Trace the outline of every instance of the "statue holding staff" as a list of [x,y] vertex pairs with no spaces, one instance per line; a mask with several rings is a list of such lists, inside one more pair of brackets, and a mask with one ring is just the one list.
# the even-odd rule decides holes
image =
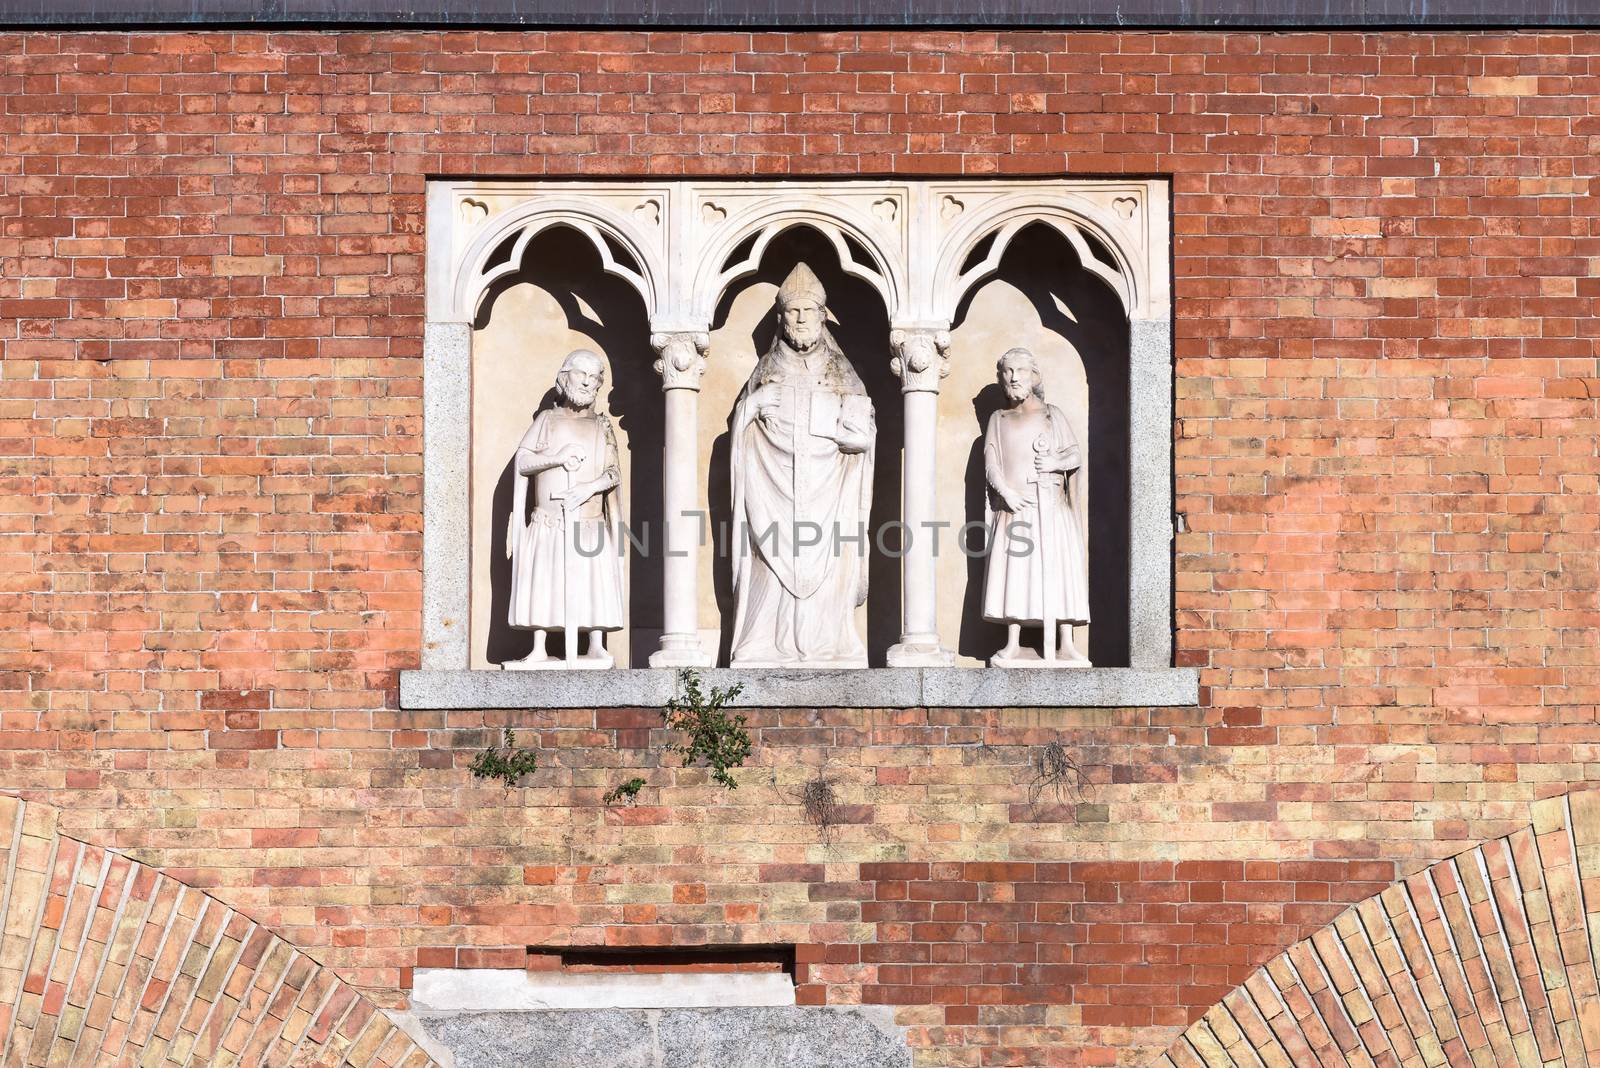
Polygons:
[[[996,374],[1007,404],[991,416],[984,435],[985,475],[993,500],[983,599],[983,618],[1008,625],[1007,644],[990,659],[994,667],[1089,667],[1089,661],[1074,645],[1072,627],[1090,621],[1086,538],[1074,506],[1082,496],[1082,454],[1062,409],[1045,402],[1037,359],[1026,349],[1014,347],[1000,357]],[[1034,625],[1045,629],[1044,658],[1021,646],[1021,628]]]
[[[501,665],[513,670],[560,667],[607,668],[614,662],[605,645],[605,631],[622,629],[624,618],[620,521],[614,499],[620,480],[618,451],[610,419],[596,407],[605,376],[604,363],[596,353],[581,349],[568,354],[555,378],[556,405],[539,410],[515,451],[513,501],[506,541],[512,579],[508,622],[513,628],[534,630],[534,648],[527,657]],[[552,658],[546,651],[547,634],[553,629],[566,634],[565,660]],[[587,631],[587,650],[578,655],[579,631]]]

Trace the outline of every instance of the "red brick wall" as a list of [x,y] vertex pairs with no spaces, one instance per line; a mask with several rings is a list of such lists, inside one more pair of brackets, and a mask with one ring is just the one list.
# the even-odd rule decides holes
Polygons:
[[[1596,293],[1600,34],[448,33],[0,34],[0,786],[64,806],[64,829],[202,884],[391,1003],[419,962],[514,959],[524,944],[763,941],[801,944],[806,1001],[896,1003],[922,1064],[1133,1064],[1257,964],[1397,874],[1526,821],[1528,800],[1588,778],[1599,753]],[[1114,712],[759,712],[756,765],[731,797],[706,787],[703,773],[654,771],[640,808],[603,811],[597,797],[646,756],[615,744],[650,719],[571,713],[400,713],[395,670],[417,664],[420,561],[420,354],[424,175],[688,174],[1172,174],[1175,218],[1179,661],[1202,669],[1201,708]],[[473,786],[464,765],[506,720],[551,751],[528,791]],[[1030,746],[1064,739],[1091,770],[1082,803],[1028,802]],[[827,846],[800,814],[793,787],[825,764],[853,818]]]

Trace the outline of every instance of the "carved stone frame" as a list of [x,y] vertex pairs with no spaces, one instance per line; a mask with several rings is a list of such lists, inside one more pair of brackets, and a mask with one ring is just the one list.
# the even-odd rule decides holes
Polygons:
[[[402,673],[402,701],[406,707],[648,705],[671,690],[672,673],[639,669],[583,673],[585,679],[466,670],[469,664],[470,548],[471,323],[487,287],[519,266],[528,241],[549,226],[569,226],[593,242],[605,270],[630,284],[644,302],[662,380],[666,441],[664,509],[668,550],[698,537],[693,519],[677,510],[693,507],[698,390],[715,303],[726,286],[756,271],[769,242],[794,225],[809,225],[833,243],[843,269],[876,289],[889,315],[894,372],[901,378],[906,434],[902,520],[911,525],[931,511],[936,479],[934,428],[953,315],[963,296],[996,272],[1011,240],[1029,224],[1049,225],[1071,243],[1084,267],[1102,278],[1119,298],[1130,324],[1130,667],[1044,672],[952,668],[934,621],[932,557],[913,548],[904,558],[902,637],[885,669],[844,672],[719,672],[747,682],[744,704],[884,706],[1187,704],[1198,700],[1196,672],[1172,667],[1172,389],[1169,187],[1165,179],[688,181],[441,180],[428,183],[427,289],[424,343],[424,571],[422,671]],[[710,666],[695,634],[696,570],[674,564],[669,552],[665,577],[665,632],[651,667]],[[510,241],[510,258],[495,256]]]

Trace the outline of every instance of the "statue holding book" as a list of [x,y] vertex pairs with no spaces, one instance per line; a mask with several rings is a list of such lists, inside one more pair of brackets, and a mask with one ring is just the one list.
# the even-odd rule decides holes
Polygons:
[[770,349],[759,361],[735,403],[731,431],[735,621],[730,661],[734,667],[866,667],[866,652],[855,623],[855,609],[867,599],[868,525],[872,491],[875,429],[872,407],[864,385],[827,328],[826,294],[813,271],[801,262],[782,283],[777,298],[778,332]]
[[[512,513],[509,517],[506,553],[511,562],[511,593],[507,621],[512,628],[533,631],[534,647],[526,657],[501,664],[507,670],[554,668],[610,668],[614,662],[605,645],[605,632],[621,629],[625,619],[621,544],[616,496],[620,480],[618,447],[609,417],[597,408],[606,368],[598,354],[583,348],[567,355],[555,379],[555,404],[538,411],[515,451]],[[547,635],[552,631],[564,634],[564,659],[547,652]],[[587,648],[579,655],[580,633],[587,635]]]
[[[1089,667],[1090,662],[1074,643],[1073,627],[1089,623],[1089,587],[1086,539],[1078,507],[1084,491],[1082,453],[1063,410],[1045,400],[1038,359],[1024,347],[1006,351],[997,362],[997,380],[1007,403],[990,417],[984,436],[985,473],[992,505],[983,601],[984,619],[1007,626],[1007,644],[989,660],[992,667]],[[1042,654],[1022,646],[1021,631],[1024,626],[1041,628]]]

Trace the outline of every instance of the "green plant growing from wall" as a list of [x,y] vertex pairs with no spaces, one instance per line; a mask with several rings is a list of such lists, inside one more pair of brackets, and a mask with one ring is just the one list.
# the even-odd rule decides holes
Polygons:
[[[669,742],[662,747],[667,751],[678,755],[685,768],[702,762],[710,768],[713,781],[731,790],[739,788],[731,770],[742,766],[751,754],[753,745],[747,729],[747,718],[742,714],[728,714],[725,706],[743,691],[742,683],[726,688],[713,687],[708,691],[703,688],[698,673],[690,668],[679,672],[679,691],[669,701],[662,713],[665,728],[679,733],[681,740]],[[610,805],[623,801],[632,805],[647,782],[635,776],[602,795],[603,803]]]
[[603,797],[603,802],[609,806],[620,801],[625,801],[630,805],[634,804],[639,793],[646,784],[645,779],[638,777],[634,777],[624,782],[606,793]]
[[698,672],[686,669],[680,672],[681,694],[675,694],[669,701],[663,715],[666,728],[684,733],[684,741],[667,743],[664,749],[679,755],[685,768],[702,760],[709,766],[713,780],[731,790],[739,786],[729,769],[741,767],[752,751],[752,743],[746,727],[747,717],[740,713],[729,716],[724,707],[743,691],[742,683],[726,688],[712,687],[709,692],[703,692]]
[[514,732],[507,726],[503,731],[503,747],[490,746],[478,754],[468,769],[476,779],[498,779],[503,781],[507,790],[513,787],[522,777],[533,773],[538,768],[538,759],[536,750],[517,748]]

